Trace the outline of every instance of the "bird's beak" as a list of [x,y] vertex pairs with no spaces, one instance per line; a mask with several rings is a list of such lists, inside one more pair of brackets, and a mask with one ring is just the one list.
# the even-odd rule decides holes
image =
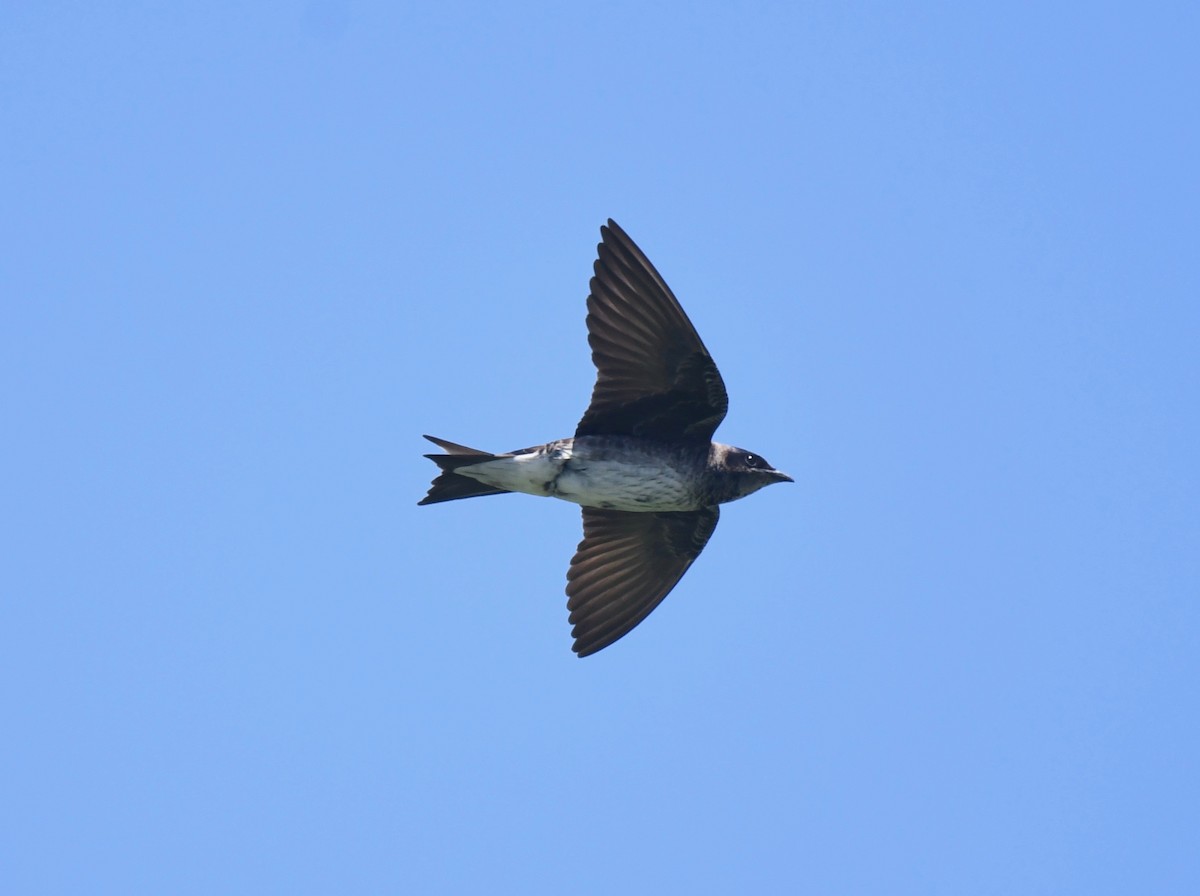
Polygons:
[[794,483],[794,479],[788,475],[778,470],[772,470],[771,473],[777,482],[785,482]]

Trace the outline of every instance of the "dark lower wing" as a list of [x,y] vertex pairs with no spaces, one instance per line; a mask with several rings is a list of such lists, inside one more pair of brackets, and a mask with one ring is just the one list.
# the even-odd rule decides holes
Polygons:
[[599,651],[631,631],[666,597],[701,552],[718,523],[719,512],[716,506],[696,511],[661,513],[633,513],[584,507],[582,511],[584,535],[568,571],[567,593],[575,652],[582,657]]

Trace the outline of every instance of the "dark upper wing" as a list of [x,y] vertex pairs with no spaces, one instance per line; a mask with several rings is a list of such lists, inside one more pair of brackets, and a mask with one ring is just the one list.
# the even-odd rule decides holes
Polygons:
[[728,395],[717,367],[670,289],[635,243],[611,219],[601,230],[602,237],[589,290],[587,323],[593,358],[598,374],[590,404],[574,435],[627,435],[663,439],[693,438],[708,442],[727,412]]
[[692,512],[636,513],[582,507],[584,537],[573,557],[567,578],[568,607],[575,640],[573,650],[581,657],[597,652],[625,635],[645,618],[674,587],[704,547],[716,527],[720,511],[715,506]]

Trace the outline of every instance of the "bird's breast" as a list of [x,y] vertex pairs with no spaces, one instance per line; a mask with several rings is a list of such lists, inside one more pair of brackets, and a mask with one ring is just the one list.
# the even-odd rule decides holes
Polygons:
[[580,438],[575,440],[552,487],[553,496],[584,506],[635,512],[680,511],[697,509],[697,474],[694,463],[669,452],[656,451],[653,446],[622,444],[613,445],[594,438]]

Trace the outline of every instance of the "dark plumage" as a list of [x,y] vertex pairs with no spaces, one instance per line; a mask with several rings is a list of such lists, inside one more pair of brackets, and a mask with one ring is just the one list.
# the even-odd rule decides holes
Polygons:
[[641,622],[668,594],[703,549],[718,523],[718,505],[737,499],[773,483],[792,480],[755,454],[710,440],[729,408],[727,392],[717,367],[674,295],[644,254],[611,219],[602,231],[588,302],[587,326],[597,378],[590,403],[572,438],[498,455],[425,436],[448,453],[428,455],[442,470],[420,505],[513,491],[564,499],[582,505],[584,535],[568,571],[567,593],[575,652],[584,657],[608,646]]

